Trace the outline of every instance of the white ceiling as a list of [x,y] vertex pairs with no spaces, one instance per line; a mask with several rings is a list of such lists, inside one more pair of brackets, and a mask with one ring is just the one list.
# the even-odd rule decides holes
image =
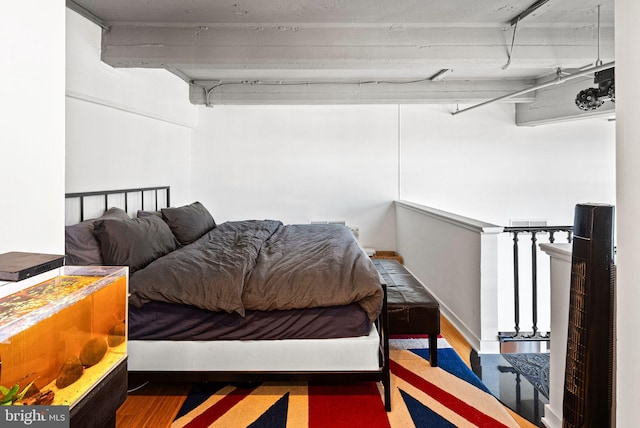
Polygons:
[[[234,0],[227,2],[209,0],[67,0],[67,6],[104,26],[102,60],[115,67],[139,67],[166,68],[190,83],[190,99],[194,104],[218,103],[421,102],[473,102],[498,97],[527,87],[556,74],[558,67],[568,73],[593,65],[599,60],[606,63],[614,60],[614,0],[540,0],[541,6],[512,26],[514,21],[537,1],[532,0]],[[428,80],[442,69],[450,70],[440,81]],[[520,96],[512,101],[531,100]]]

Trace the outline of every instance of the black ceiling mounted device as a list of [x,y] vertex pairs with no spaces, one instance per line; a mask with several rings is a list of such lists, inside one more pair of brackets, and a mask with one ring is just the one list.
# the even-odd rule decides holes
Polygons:
[[594,83],[598,84],[598,88],[588,88],[579,92],[575,100],[576,106],[583,111],[592,111],[602,106],[607,99],[615,103],[615,66],[595,73]]

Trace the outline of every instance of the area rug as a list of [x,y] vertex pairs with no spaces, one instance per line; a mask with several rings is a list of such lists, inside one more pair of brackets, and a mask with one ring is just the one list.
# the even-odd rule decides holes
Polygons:
[[550,357],[548,353],[517,353],[515,354],[502,354],[502,357],[512,365],[514,369],[526,378],[544,397],[549,398],[549,379]]
[[432,368],[429,364],[428,340],[424,338],[391,339],[391,378],[392,412],[385,411],[378,385],[373,382],[347,383],[340,385],[317,385],[304,382],[292,383],[265,382],[260,384],[236,385],[212,383],[195,383],[171,428],[230,427],[273,428],[328,427],[343,428],[365,427],[370,428],[409,427],[442,428],[457,427],[518,428],[517,424],[506,410],[459,357],[443,338],[438,338],[438,367]]

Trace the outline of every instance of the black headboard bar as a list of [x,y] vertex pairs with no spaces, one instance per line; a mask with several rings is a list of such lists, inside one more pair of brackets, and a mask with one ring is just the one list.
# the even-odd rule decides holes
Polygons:
[[98,196],[104,196],[105,212],[109,207],[108,199],[109,195],[119,194],[124,195],[124,210],[128,212],[128,202],[129,194],[138,193],[141,195],[141,206],[144,207],[144,192],[151,191],[155,191],[155,209],[158,210],[158,196],[160,191],[164,191],[166,198],[166,207],[170,207],[170,186],[159,186],[155,187],[134,188],[100,191],[82,192],[66,193],[65,198],[67,199],[80,198],[80,221],[84,221],[84,213],[85,197]]
[[[166,186],[164,187],[155,188],[155,209],[157,212],[159,208],[158,201],[158,192],[161,190],[165,190],[166,204],[168,208],[170,205],[170,186]],[[142,193],[143,197],[142,198],[142,203],[144,207],[144,193]]]

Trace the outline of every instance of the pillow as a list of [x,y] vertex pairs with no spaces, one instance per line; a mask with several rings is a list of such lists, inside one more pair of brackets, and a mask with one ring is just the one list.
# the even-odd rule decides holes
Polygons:
[[151,216],[157,216],[161,218],[162,218],[162,213],[159,211],[152,211],[138,210],[137,213],[137,218],[141,218]]
[[193,203],[182,207],[161,209],[162,216],[179,242],[183,245],[189,244],[195,241],[206,233],[215,228],[216,224],[213,218],[209,212],[199,201]]
[[89,219],[77,224],[65,227],[65,246],[66,264],[79,266],[94,265],[104,265],[100,249],[100,244],[94,234],[94,224],[97,220],[104,219],[118,219],[125,220],[130,218],[125,211],[119,208],[114,207],[107,210],[102,216],[97,219]]
[[150,216],[142,218],[122,220],[110,219],[100,220],[95,223],[94,232],[100,244],[103,258],[105,265],[122,266],[129,266],[131,275],[136,271],[143,268],[154,260],[171,252],[177,248],[178,244],[167,224],[157,216]]

